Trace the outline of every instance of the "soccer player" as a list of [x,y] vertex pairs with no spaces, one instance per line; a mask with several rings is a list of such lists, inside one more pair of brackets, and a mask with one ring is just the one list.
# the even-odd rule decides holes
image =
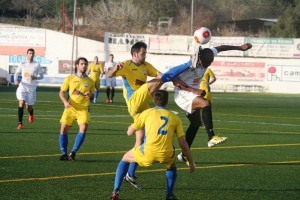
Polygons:
[[104,69],[106,77],[106,97],[107,95],[106,103],[113,103],[114,96],[115,92],[116,81],[116,77],[112,77],[112,78],[107,77],[107,73],[115,67],[116,63],[115,61],[114,63],[114,55],[112,54],[110,54],[107,62],[105,62]]
[[[18,113],[18,119],[19,123],[18,124],[17,129],[22,129],[23,127],[23,116],[25,104],[26,104],[26,108],[29,113],[29,122],[32,123],[34,122],[33,105],[35,104],[36,98],[36,92],[37,84],[38,84],[37,80],[43,79],[43,71],[39,63],[36,62],[32,59],[34,59],[35,53],[34,49],[31,48],[27,50],[27,61],[20,64],[16,70],[15,74],[14,75],[14,84],[19,86],[18,87],[16,91],[16,96],[19,102]],[[19,83],[18,78],[18,76],[21,72],[22,78],[22,79]]]
[[87,72],[88,76],[90,74],[91,79],[95,82],[95,89],[93,103],[96,103],[100,88],[100,78],[102,78],[104,73],[104,69],[103,65],[98,62],[98,58],[96,55],[93,62],[89,64]]
[[174,137],[177,137],[179,145],[184,153],[189,164],[189,168],[190,172],[194,172],[195,166],[187,144],[184,138],[184,134],[181,119],[166,108],[168,101],[168,92],[161,90],[157,90],[154,95],[153,100],[156,107],[147,109],[140,114],[134,123],[129,126],[126,134],[131,135],[137,130],[140,130],[141,128],[145,128],[145,138],[143,144],[135,147],[123,155],[122,159],[119,163],[117,168],[115,177],[114,188],[111,199],[115,200],[119,199],[119,195],[123,179],[125,176],[129,167],[129,163],[136,162],[143,167],[147,167],[157,162],[165,165],[166,169],[167,188],[166,191],[166,199],[177,199],[173,192],[177,175],[177,170],[175,162],[175,151],[173,141]]
[[[79,57],[75,62],[76,74],[72,74],[65,78],[60,90],[59,96],[63,103],[65,108],[60,121],[61,125],[59,140],[60,147],[62,154],[59,159],[62,160],[69,160],[67,159],[75,160],[76,153],[79,149],[84,141],[90,120],[89,106],[90,100],[94,98],[95,84],[93,80],[87,76],[86,72],[88,65],[88,60],[83,57]],[[70,153],[68,158],[67,150],[68,142],[68,133],[69,129],[72,125],[75,120],[77,121],[79,128],[78,134],[77,134],[74,145]],[[69,97],[67,100],[66,94],[69,90]]]
[[[218,53],[224,51],[233,50],[246,51],[252,48],[252,45],[248,43],[238,46],[223,45],[216,47],[203,49],[199,46],[192,57],[192,68],[183,72],[179,77],[188,87],[187,89],[181,90],[175,87],[175,91],[174,98],[177,105],[185,111],[186,115],[190,122],[190,124],[186,132],[186,140],[190,148],[201,123],[201,117],[203,121],[208,137],[208,147],[212,147],[218,144],[225,142],[227,139],[227,137],[220,137],[215,135],[213,127],[212,114],[211,106],[210,101],[204,98],[204,94],[203,90],[199,89],[200,82],[206,70],[211,64]],[[187,161],[182,153],[178,155],[178,159],[182,161]],[[200,118],[200,110],[202,110],[201,114]]]
[[[177,66],[171,69],[163,74],[156,69],[150,63],[145,61],[147,50],[147,45],[143,42],[137,42],[132,46],[131,51],[132,59],[117,64],[112,70],[108,71],[107,76],[110,78],[116,76],[121,76],[123,80],[123,95],[125,99],[128,109],[129,114],[133,117],[134,121],[138,117],[139,113],[149,108],[149,104],[152,97],[154,93],[162,86],[164,82],[175,80],[175,83],[179,84],[175,78],[179,76],[182,72],[191,67],[192,61],[190,61],[182,65]],[[135,175],[135,171],[137,167],[137,163],[132,163],[129,168],[128,173],[124,179],[131,184],[134,188],[139,188],[136,179]],[[142,145],[143,141],[144,132],[142,128],[141,130],[136,131],[136,141],[135,146]],[[152,77],[156,77],[151,80],[147,82],[147,76]]]
[[212,98],[210,85],[211,85],[217,80],[215,75],[213,71],[212,72],[211,68],[207,68],[207,69],[204,75],[203,76],[203,77],[200,84],[200,89],[205,91],[205,95],[204,98],[210,101],[211,104],[212,102]]

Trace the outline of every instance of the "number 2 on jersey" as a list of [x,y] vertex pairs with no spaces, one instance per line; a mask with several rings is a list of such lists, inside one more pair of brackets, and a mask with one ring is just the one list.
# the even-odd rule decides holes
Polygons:
[[158,133],[159,134],[165,135],[169,132],[167,130],[163,130],[165,126],[166,126],[168,122],[168,118],[166,116],[162,116],[159,118],[162,118],[160,119],[164,121],[163,125],[159,128]]

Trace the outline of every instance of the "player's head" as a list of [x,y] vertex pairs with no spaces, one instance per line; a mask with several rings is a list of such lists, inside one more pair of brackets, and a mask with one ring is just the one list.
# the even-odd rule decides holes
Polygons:
[[33,48],[29,48],[27,51],[27,56],[28,60],[33,61],[33,59],[35,54],[35,50]]
[[199,50],[198,58],[199,59],[197,60],[202,62],[198,64],[202,65],[204,68],[208,68],[214,60],[214,55],[213,51],[209,48],[205,48],[201,50]]
[[88,64],[88,60],[84,57],[79,57],[75,62],[75,67],[76,71],[75,69],[76,72],[81,72],[79,73],[85,74],[87,69]]
[[33,52],[31,53],[35,54],[35,50],[33,48],[29,48],[27,51],[27,55],[29,52]]
[[164,90],[159,90],[155,92],[153,98],[154,104],[157,106],[165,107],[168,103],[168,92]]
[[109,61],[113,62],[114,56],[115,55],[111,54],[109,56]]
[[98,56],[95,56],[94,59],[94,63],[97,64],[98,62]]
[[147,50],[147,44],[143,42],[138,42],[134,44],[131,48],[131,53],[133,62],[135,62],[137,64],[141,64],[145,62]]

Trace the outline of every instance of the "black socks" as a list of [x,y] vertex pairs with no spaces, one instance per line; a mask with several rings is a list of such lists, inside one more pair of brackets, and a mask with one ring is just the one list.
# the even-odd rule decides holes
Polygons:
[[207,106],[202,109],[202,120],[205,126],[206,131],[208,135],[208,140],[209,140],[215,135],[213,129],[212,113],[211,106]]
[[18,118],[19,124],[22,124],[23,115],[23,111],[24,112],[22,107],[19,107],[18,110]]

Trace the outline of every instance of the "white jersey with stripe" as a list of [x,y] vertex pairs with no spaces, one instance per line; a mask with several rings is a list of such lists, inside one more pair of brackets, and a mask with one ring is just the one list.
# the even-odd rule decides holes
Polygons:
[[[202,78],[206,70],[207,69],[203,67],[199,67],[197,68],[191,68],[183,72],[179,77],[182,80],[190,87],[197,89],[201,88],[200,87],[200,83],[202,80]],[[215,57],[218,53],[217,49],[213,47],[213,48],[210,49],[213,51]],[[174,90],[176,91],[180,90],[179,89],[175,87]]]
[[21,73],[22,79],[20,83],[20,85],[30,87],[37,87],[37,83],[38,83],[36,79],[34,80],[31,79],[31,76],[38,77],[43,77],[43,72],[42,68],[39,63],[38,63],[34,61],[32,62],[22,62],[18,67],[16,71],[14,76],[14,80],[17,80],[19,73]]

